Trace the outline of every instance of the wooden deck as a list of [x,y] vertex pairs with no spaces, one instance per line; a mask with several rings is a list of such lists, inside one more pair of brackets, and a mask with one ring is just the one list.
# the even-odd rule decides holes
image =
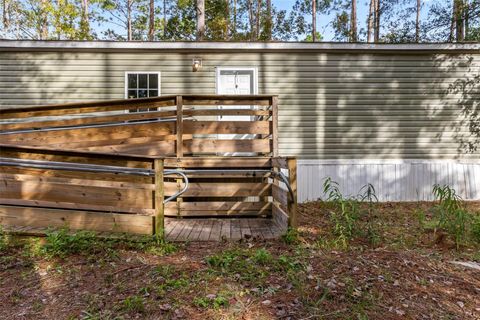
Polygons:
[[[286,230],[279,227],[272,219],[264,218],[233,218],[229,219],[215,218],[203,218],[187,219],[165,218],[165,227],[166,239],[169,241],[237,241],[241,239],[254,240],[275,239],[281,237]],[[10,234],[32,236],[45,236],[49,228],[21,226],[8,226],[3,228],[3,231]],[[122,234],[106,232],[97,232],[97,236],[109,238],[124,238]]]
[[271,239],[278,238],[285,232],[276,225],[272,219],[264,218],[243,218],[233,219],[207,218],[187,219],[165,218],[165,225],[166,239],[170,241],[218,241],[229,240],[252,239]]

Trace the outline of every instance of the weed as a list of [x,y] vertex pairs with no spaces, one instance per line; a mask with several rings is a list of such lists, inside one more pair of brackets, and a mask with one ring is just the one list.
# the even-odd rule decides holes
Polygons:
[[7,247],[7,241],[6,236],[4,232],[2,227],[0,225],[0,252],[6,249]]
[[468,239],[468,230],[472,222],[473,216],[462,206],[461,198],[452,187],[445,185],[441,186],[437,184],[433,186],[433,194],[439,205],[436,208],[436,217],[438,221],[437,227],[444,230],[454,238],[457,249]]
[[225,307],[229,305],[229,301],[227,297],[226,297],[222,294],[219,294],[215,295],[210,295],[206,297],[195,298],[194,300],[194,304],[198,307],[206,309],[212,308],[215,309],[220,309],[221,307]]
[[298,231],[294,228],[288,228],[286,233],[283,235],[282,236],[282,240],[288,245],[294,244],[298,243]]
[[473,240],[479,243],[480,243],[480,214],[476,214],[472,219],[471,232]]
[[266,265],[272,262],[273,259],[271,255],[265,248],[261,248],[256,251],[254,256],[253,258],[255,262],[262,265]]
[[64,257],[70,254],[76,254],[82,252],[92,253],[93,251],[98,249],[96,236],[93,232],[83,231],[70,234],[68,229],[61,229],[59,230],[47,232],[46,243],[43,247],[42,250],[44,254],[50,257]]
[[145,311],[144,301],[142,297],[135,295],[134,296],[130,296],[123,300],[121,307],[121,309],[127,312],[131,312],[142,313]]
[[[328,246],[332,246],[340,248],[347,248],[350,242],[355,236],[362,235],[366,237],[370,244],[376,245],[380,242],[381,238],[373,222],[375,210],[374,203],[378,202],[375,189],[373,185],[369,183],[362,187],[359,191],[358,195],[354,197],[345,197],[340,190],[339,184],[330,178],[325,178],[323,185],[323,189],[326,200],[333,205],[333,210],[330,211],[330,217],[333,227],[333,232],[336,237],[333,242],[329,241],[325,242]],[[367,210],[363,210],[361,204],[367,203]],[[368,222],[362,226],[361,222],[362,217]]]

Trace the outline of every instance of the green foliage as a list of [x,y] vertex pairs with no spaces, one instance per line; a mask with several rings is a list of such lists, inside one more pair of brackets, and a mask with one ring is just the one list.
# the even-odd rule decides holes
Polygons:
[[272,262],[273,259],[271,255],[265,248],[261,248],[256,251],[253,257],[253,260],[257,263],[261,265],[266,265]]
[[64,228],[59,230],[47,232],[46,242],[42,249],[42,252],[49,257],[65,257],[66,255],[82,253],[93,253],[98,250],[101,245],[97,240],[96,236],[93,232],[83,231],[75,233],[69,233],[69,230]]
[[121,309],[127,312],[130,312],[141,313],[145,312],[145,307],[143,298],[139,296],[135,295],[128,297],[122,301]]
[[282,235],[282,239],[286,244],[290,245],[298,243],[299,239],[299,235],[297,230],[295,228],[291,228],[289,227],[284,235]]
[[210,295],[206,297],[198,297],[194,299],[194,304],[199,307],[201,308],[208,309],[214,309],[216,310],[229,305],[229,301],[227,297],[220,293],[216,295]]
[[2,227],[0,225],[0,252],[6,249],[7,247],[7,241],[6,234],[4,232]]
[[51,258],[56,257],[63,258],[72,254],[77,254],[92,255],[98,253],[105,253],[114,256],[116,248],[122,248],[134,250],[141,250],[151,254],[162,255],[167,255],[177,251],[177,246],[162,239],[157,237],[151,238],[137,238],[139,239],[125,237],[116,239],[112,238],[99,238],[94,232],[84,231],[73,232],[65,228],[60,229],[47,232],[45,242],[40,248],[39,253]]
[[471,232],[473,240],[479,243],[480,243],[480,214],[476,214],[472,219]]
[[478,216],[475,216],[467,211],[462,204],[461,198],[452,187],[445,185],[441,186],[437,184],[433,186],[433,194],[438,203],[435,212],[436,213],[435,217],[438,222],[437,224],[437,228],[444,230],[452,237],[457,247],[458,248],[467,241],[469,238],[476,239],[479,231],[478,222]]
[[233,277],[238,280],[260,283],[273,271],[282,271],[293,276],[304,269],[303,265],[293,258],[286,256],[281,256],[277,258],[273,257],[269,251],[264,248],[255,250],[237,249],[226,250],[220,253],[206,257],[205,260],[207,264],[211,269],[210,271],[216,274]]
[[[378,201],[374,186],[370,184],[363,186],[356,197],[346,197],[341,193],[339,184],[329,177],[324,180],[323,187],[323,191],[327,202],[332,203],[332,210],[330,210],[330,217],[333,227],[333,232],[336,237],[334,244],[339,247],[344,248],[348,247],[351,240],[357,235],[364,234],[371,244],[376,244],[381,240],[372,223],[374,211],[374,203]],[[361,207],[361,203],[368,203],[367,210],[363,211]],[[368,222],[365,224],[361,224],[361,217]]]

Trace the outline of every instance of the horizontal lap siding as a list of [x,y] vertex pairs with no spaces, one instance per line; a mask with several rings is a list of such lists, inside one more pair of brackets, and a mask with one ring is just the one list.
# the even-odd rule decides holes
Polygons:
[[[476,141],[469,130],[469,119],[462,114],[462,106],[477,105],[480,98],[479,84],[473,89],[459,90],[465,82],[480,74],[480,54],[449,55],[419,54],[415,55],[327,53],[217,53],[119,53],[67,52],[7,53],[0,53],[0,106],[15,106],[124,98],[124,71],[158,71],[162,73],[161,94],[215,94],[215,66],[257,66],[259,73],[259,94],[279,94],[279,139],[281,155],[292,155],[307,159],[480,159],[479,151],[466,152],[468,144]],[[192,57],[203,57],[203,69],[199,72],[191,72]]]

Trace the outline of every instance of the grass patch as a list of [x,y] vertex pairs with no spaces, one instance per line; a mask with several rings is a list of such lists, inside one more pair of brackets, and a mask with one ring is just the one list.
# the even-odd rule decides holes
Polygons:
[[122,301],[120,309],[126,312],[143,313],[145,312],[145,308],[144,299],[140,296],[134,295],[128,297]]
[[145,237],[146,238],[130,239],[127,237],[119,239],[109,238],[100,238],[93,232],[85,231],[72,232],[64,227],[63,229],[55,230],[47,232],[44,243],[38,251],[41,254],[49,258],[56,258],[54,257],[64,258],[69,255],[78,254],[87,255],[106,254],[114,257],[116,249],[136,250],[145,252],[156,255],[167,255],[177,251],[177,247],[172,243],[167,242],[162,239]]

